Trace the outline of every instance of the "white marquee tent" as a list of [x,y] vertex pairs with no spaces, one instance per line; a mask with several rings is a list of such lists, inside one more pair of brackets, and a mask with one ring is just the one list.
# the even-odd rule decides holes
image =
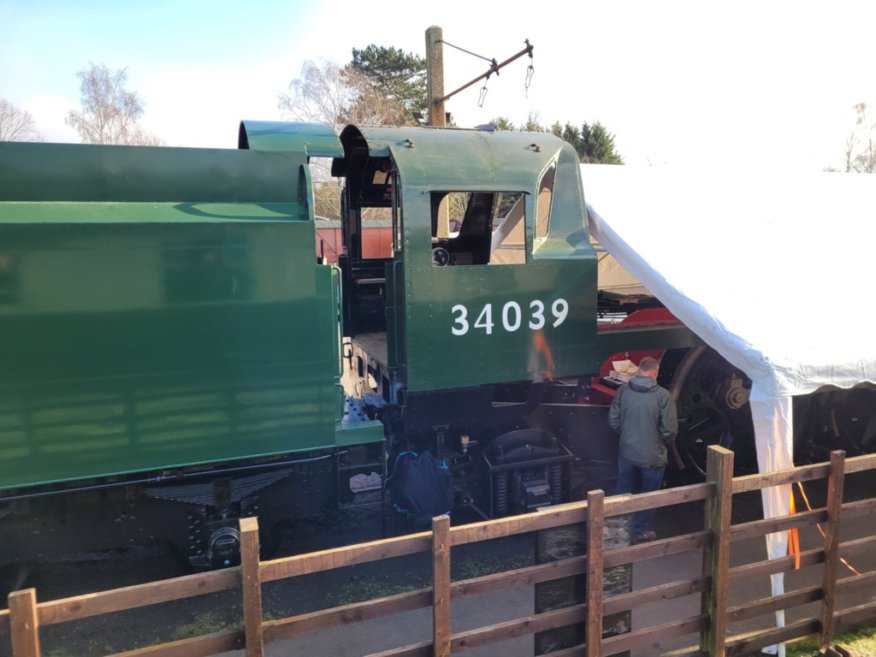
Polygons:
[[[592,235],[678,318],[752,380],[751,402],[760,471],[767,472],[792,467],[792,396],[809,393],[825,386],[850,387],[863,382],[876,382],[876,311],[869,285],[876,260],[876,177],[835,173],[790,174],[666,167],[646,168],[604,165],[580,166]],[[787,514],[790,495],[788,486],[764,491],[765,514],[772,516]],[[787,552],[785,533],[768,539],[768,551],[773,558]],[[776,577],[773,589],[782,590],[782,580]]]

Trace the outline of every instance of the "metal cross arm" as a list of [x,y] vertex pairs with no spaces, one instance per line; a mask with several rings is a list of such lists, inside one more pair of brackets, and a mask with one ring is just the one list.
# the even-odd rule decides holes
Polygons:
[[525,41],[526,45],[523,49],[502,62],[497,64],[495,59],[492,60],[490,68],[484,73],[446,95],[440,98],[433,99],[433,105],[437,105],[444,102],[452,97],[483,79],[489,78],[494,73],[499,74],[499,70],[524,55],[528,55],[532,58],[533,44],[532,46],[527,39]]

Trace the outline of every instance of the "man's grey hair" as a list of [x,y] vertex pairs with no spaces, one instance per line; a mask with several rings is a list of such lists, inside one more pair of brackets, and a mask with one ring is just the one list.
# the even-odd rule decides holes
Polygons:
[[639,362],[637,374],[652,374],[658,371],[659,367],[659,362],[654,357],[646,356]]

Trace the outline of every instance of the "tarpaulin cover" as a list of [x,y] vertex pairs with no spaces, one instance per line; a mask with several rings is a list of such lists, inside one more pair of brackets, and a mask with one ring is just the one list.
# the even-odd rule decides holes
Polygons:
[[[792,467],[792,396],[809,393],[827,385],[847,388],[862,382],[876,382],[876,341],[873,326],[874,312],[869,285],[876,258],[876,182],[873,176],[835,173],[787,174],[737,170],[719,172],[696,168],[581,165],[582,180],[593,236],[680,320],[752,380],[751,405],[760,471],[768,472]],[[765,514],[769,516],[787,515],[790,492],[787,486],[764,491]],[[786,553],[785,534],[771,536],[767,546],[772,558]]]
[[848,387],[863,381],[876,381],[876,343],[872,320],[876,318],[870,292],[876,256],[876,177],[825,172],[784,177],[739,173],[711,173],[707,170],[596,165],[581,165],[583,184],[594,236],[684,323],[750,377],[766,399],[809,393],[824,385]]

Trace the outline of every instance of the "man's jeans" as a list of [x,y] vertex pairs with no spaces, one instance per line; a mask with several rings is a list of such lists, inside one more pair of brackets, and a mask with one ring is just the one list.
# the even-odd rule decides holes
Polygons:
[[[658,490],[662,484],[665,466],[651,467],[638,466],[623,458],[618,459],[618,476],[615,494],[643,493]],[[655,510],[651,508],[635,513],[633,525],[633,537],[638,536],[650,529],[651,524]]]

